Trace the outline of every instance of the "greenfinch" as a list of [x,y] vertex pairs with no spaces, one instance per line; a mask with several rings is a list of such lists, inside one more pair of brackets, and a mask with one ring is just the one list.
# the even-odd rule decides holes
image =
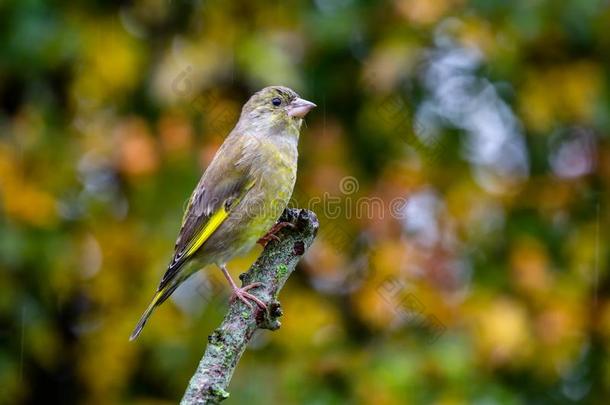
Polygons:
[[260,282],[238,288],[226,268],[226,263],[233,257],[247,253],[265,234],[272,235],[278,228],[276,223],[291,198],[297,174],[298,141],[303,119],[315,104],[301,98],[291,89],[280,86],[271,86],[263,89],[253,95],[243,107],[238,122],[219,149],[191,195],[176,242],[173,257],[150,304],[143,314],[130,337],[131,341],[139,335],[154,309],[165,301],[181,283],[198,270],[210,264],[216,264],[227,279],[233,292],[233,299],[237,298],[253,309],[251,301],[264,309],[266,305],[247,290],[258,287]]

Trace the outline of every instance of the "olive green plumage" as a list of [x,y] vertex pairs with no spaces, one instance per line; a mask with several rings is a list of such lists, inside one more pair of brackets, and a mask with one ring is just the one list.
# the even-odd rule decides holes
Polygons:
[[293,90],[280,86],[266,87],[253,95],[243,107],[238,123],[225,140],[201,178],[190,199],[175,246],[174,255],[151,303],[140,320],[131,336],[132,341],[138,336],[155,307],[165,301],[182,282],[196,271],[209,264],[216,264],[228,275],[224,266],[231,258],[248,252],[263,235],[275,224],[291,197],[296,178],[299,134],[303,118],[314,104],[302,99]]

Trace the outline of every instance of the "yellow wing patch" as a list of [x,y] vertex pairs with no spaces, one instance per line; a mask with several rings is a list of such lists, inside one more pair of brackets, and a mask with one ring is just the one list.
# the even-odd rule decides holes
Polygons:
[[229,213],[223,205],[217,212],[212,215],[201,231],[193,240],[185,254],[188,257],[195,253],[203,244],[217,229],[224,221],[228,217]]
[[251,181],[245,188],[239,197],[232,202],[228,208],[225,203],[212,215],[198,234],[193,239],[189,244],[184,256],[189,257],[194,254],[228,217],[231,209],[239,204],[244,196],[254,185],[254,181]]

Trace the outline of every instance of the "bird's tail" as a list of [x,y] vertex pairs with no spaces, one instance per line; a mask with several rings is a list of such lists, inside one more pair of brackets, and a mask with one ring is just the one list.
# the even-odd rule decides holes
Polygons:
[[132,333],[129,340],[132,341],[138,337],[155,308],[164,302],[174,291],[178,287],[179,283],[173,283],[162,289],[156,293],[151,302],[147,308],[144,312]]

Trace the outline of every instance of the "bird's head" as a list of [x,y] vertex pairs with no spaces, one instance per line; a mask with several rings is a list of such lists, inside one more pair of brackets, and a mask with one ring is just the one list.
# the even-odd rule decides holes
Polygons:
[[254,126],[261,129],[271,129],[282,130],[286,128],[294,128],[299,129],[302,123],[302,120],[312,108],[317,107],[314,103],[300,98],[298,94],[289,88],[281,86],[271,86],[262,89],[253,95],[243,107],[240,119],[242,125]]

